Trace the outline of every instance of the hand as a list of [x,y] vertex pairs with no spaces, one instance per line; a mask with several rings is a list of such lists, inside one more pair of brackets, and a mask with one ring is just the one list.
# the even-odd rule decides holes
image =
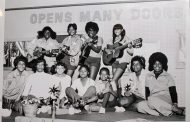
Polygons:
[[112,51],[110,49],[104,48],[104,51],[108,54],[112,54]]
[[129,50],[130,49],[133,47],[131,43],[129,43],[128,46]]
[[90,46],[94,45],[90,42],[89,44],[88,42],[88,46],[92,47]]
[[124,91],[124,96],[131,96],[133,94],[131,92],[127,91],[125,93]]

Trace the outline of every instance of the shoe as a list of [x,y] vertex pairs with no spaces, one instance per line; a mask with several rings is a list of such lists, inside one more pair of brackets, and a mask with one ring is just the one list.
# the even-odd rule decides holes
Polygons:
[[175,106],[172,106],[172,111],[176,114],[178,115],[185,116],[185,109],[181,109]]
[[116,106],[115,108],[115,112],[124,112],[125,110],[125,108],[124,107],[120,107]]
[[13,110],[9,109],[11,110],[7,109],[0,108],[0,115],[3,117],[9,117],[11,115],[12,111]]
[[69,115],[73,115],[75,112],[75,108],[74,110],[73,106],[70,106],[69,108],[69,112],[68,110]]
[[105,108],[101,107],[100,108],[99,113],[101,114],[105,114]]
[[85,105],[84,108],[86,111],[89,111],[89,105]]
[[79,109],[75,109],[74,107],[74,113],[80,113],[82,111]]

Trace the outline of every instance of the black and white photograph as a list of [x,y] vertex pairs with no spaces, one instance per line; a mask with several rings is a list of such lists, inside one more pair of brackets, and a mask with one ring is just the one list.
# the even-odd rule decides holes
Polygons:
[[1,66],[2,76],[0,85],[2,89],[0,93],[0,114],[2,122],[71,122],[75,121],[84,122],[156,122],[187,121],[188,107],[188,86],[188,55],[187,51],[190,32],[190,4],[188,0],[82,0],[78,1],[74,0],[40,0],[36,1],[32,0],[2,0],[0,3],[0,24],[1,56],[0,60],[3,65]]

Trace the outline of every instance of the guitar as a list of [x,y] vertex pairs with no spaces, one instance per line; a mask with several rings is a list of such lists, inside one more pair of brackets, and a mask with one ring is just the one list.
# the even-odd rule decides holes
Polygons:
[[64,47],[63,45],[64,51],[62,48],[58,49],[46,50],[44,48],[38,47],[35,48],[33,54],[33,55],[32,57],[29,53],[27,56],[29,64],[32,65],[35,61],[36,59],[40,58],[44,58],[44,56],[52,57],[56,57],[60,55],[63,57],[65,54],[70,55],[68,53],[69,47],[68,47],[64,45]]
[[86,42],[83,46],[81,50],[81,54],[79,58],[80,58],[79,61],[79,65],[83,65],[85,61],[89,56],[91,50],[91,46],[90,48],[89,44],[96,44],[98,41],[98,36],[95,36],[92,41],[88,42]]
[[117,58],[121,58],[122,57],[124,53],[124,49],[128,48],[129,44],[132,45],[133,48],[138,48],[142,47],[142,40],[143,42],[142,38],[137,38],[139,39],[136,39],[124,45],[120,44],[121,43],[116,43],[112,45],[107,45],[107,49],[106,47],[103,51],[103,56],[102,54],[103,58],[103,61],[104,65],[112,65],[115,61]]
[[45,55],[49,57],[53,57],[54,56],[58,53],[59,53],[59,50],[61,49],[59,49],[45,50],[44,48],[36,47],[33,53],[33,56],[36,56],[38,58]]

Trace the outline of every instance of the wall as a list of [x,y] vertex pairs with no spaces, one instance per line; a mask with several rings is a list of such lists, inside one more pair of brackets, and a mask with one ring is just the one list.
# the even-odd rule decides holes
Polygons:
[[[112,35],[112,29],[115,23],[121,23],[124,27],[126,29],[127,35],[133,39],[141,37],[143,40],[143,47],[140,49],[135,51],[136,54],[140,54],[146,57],[147,61],[150,54],[156,51],[161,51],[167,55],[169,60],[169,71],[174,77],[176,81],[177,89],[179,93],[179,99],[183,100],[179,102],[183,107],[185,104],[185,100],[184,96],[185,92],[184,85],[185,87],[185,66],[178,65],[182,63],[179,60],[179,51],[182,47],[180,45],[181,40],[180,33],[185,35],[186,27],[186,14],[188,6],[185,1],[179,0],[174,1],[140,2],[137,1],[133,2],[131,0],[118,2],[110,1],[115,4],[112,4],[105,0],[104,2],[99,1],[95,2],[98,4],[87,4],[87,1],[84,0],[80,1],[80,4],[67,1],[61,2],[56,0],[52,5],[52,1],[46,1],[44,4],[41,0],[34,2],[21,0],[22,4],[7,0],[6,2],[5,35],[5,41],[30,41],[36,36],[36,32],[42,28],[47,25],[51,26],[59,35],[65,35],[67,34],[66,30],[69,23],[73,22],[77,23],[78,27],[78,33],[81,34],[85,33],[84,29],[86,22],[90,21],[94,21],[98,23],[100,30],[98,34],[103,37],[104,41],[104,45],[111,39]],[[96,1],[92,1],[88,3],[92,3]]]

